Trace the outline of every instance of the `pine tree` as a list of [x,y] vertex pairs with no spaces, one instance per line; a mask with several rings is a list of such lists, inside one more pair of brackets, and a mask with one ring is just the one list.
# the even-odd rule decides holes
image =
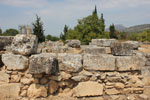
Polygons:
[[2,29],[0,27],[0,36],[2,33]]
[[37,14],[36,17],[36,19],[35,23],[32,23],[33,27],[33,34],[37,36],[38,38],[38,42],[42,42],[45,41],[44,31],[43,28],[43,24],[40,17],[39,18]]

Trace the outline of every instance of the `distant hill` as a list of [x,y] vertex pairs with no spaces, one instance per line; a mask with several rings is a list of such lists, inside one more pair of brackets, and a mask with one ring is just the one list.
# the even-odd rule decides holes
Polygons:
[[[133,26],[129,27],[126,27],[122,25],[115,25],[115,29],[118,31],[123,32],[129,32],[127,33],[134,32],[144,32],[142,31],[150,29],[150,24],[142,24],[140,25]],[[109,31],[109,29],[106,29],[106,31]]]

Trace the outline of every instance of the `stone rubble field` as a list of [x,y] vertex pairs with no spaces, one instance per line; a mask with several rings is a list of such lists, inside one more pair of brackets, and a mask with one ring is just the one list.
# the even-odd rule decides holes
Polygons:
[[6,38],[11,38],[12,42],[4,45],[5,37],[1,37],[3,42],[0,41],[0,46],[3,48],[0,48],[1,53],[0,56],[0,100],[150,100],[150,50],[149,45],[145,44],[135,41],[120,41],[113,39],[93,39],[89,45],[81,45],[79,40],[67,40],[65,45],[61,40],[56,42],[48,41],[38,44],[37,36],[30,34],[29,35],[23,34],[19,34],[14,37],[8,37]]

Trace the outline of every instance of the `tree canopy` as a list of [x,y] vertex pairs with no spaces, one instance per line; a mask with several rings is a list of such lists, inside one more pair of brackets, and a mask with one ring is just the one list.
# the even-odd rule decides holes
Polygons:
[[18,30],[14,29],[10,28],[12,29],[7,29],[6,31],[1,34],[4,36],[14,36],[18,34],[19,33]]
[[82,44],[87,44],[92,40],[90,39],[99,38],[104,38],[105,36],[105,22],[103,18],[103,14],[101,14],[101,18],[100,19],[97,13],[97,9],[95,5],[95,8],[92,14],[82,19],[78,20],[78,24],[73,28],[75,29],[68,29],[64,36],[65,36],[65,39],[76,39],[80,40]]

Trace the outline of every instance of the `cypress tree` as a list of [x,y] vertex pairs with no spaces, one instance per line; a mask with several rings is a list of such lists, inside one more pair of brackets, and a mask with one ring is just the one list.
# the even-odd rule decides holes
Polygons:
[[39,18],[37,14],[36,16],[36,20],[35,23],[32,23],[33,27],[33,34],[37,36],[38,40],[38,42],[42,42],[46,40],[45,39],[43,27],[43,21],[42,23],[40,16]]

